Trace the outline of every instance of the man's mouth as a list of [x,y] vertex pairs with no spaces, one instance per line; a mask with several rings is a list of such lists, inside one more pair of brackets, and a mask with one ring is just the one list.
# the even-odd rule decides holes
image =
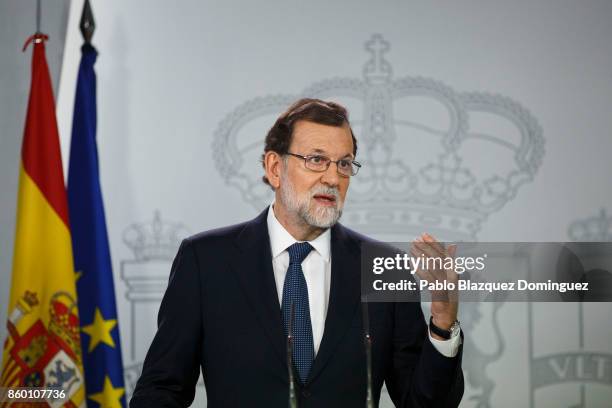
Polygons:
[[326,206],[335,207],[336,205],[336,197],[333,195],[320,194],[316,194],[313,198],[315,199],[315,201],[321,205]]

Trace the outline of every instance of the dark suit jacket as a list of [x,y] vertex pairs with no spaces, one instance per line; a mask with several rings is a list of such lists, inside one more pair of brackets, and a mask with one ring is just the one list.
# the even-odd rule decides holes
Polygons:
[[[288,406],[288,378],[285,341],[281,312],[274,279],[266,217],[267,210],[249,222],[199,234],[183,241],[173,264],[168,287],[159,310],[158,329],[145,360],[143,370],[130,403],[131,408],[184,407],[192,403],[201,367],[207,392],[208,407],[283,408]],[[329,303],[323,338],[306,384],[297,388],[300,408],[364,407],[366,395],[366,365],[360,296],[360,243],[368,238],[337,224],[331,230],[331,255],[332,265]],[[369,303],[370,329],[373,341],[372,354],[374,400],[378,405],[383,380],[396,407],[436,407],[457,406],[463,394],[463,377],[461,367],[461,350],[455,358],[443,357],[428,340],[426,324],[419,302],[404,303]]]

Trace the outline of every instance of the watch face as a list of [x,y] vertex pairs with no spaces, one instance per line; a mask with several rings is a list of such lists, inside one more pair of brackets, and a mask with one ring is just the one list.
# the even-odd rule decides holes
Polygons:
[[460,330],[460,325],[458,321],[457,321],[451,326],[450,330],[451,332],[451,336],[455,336],[459,334]]

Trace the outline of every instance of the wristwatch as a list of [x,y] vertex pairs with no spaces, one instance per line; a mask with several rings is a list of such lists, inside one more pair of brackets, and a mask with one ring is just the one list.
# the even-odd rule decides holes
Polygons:
[[460,322],[457,320],[454,321],[450,328],[450,330],[446,330],[436,326],[433,322],[433,316],[430,317],[429,326],[431,332],[441,337],[446,340],[448,340],[452,337],[459,335],[460,331]]

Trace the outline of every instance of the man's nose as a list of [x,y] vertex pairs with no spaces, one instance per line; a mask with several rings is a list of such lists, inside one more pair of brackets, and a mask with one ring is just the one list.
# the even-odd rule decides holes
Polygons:
[[337,170],[337,163],[330,163],[330,164],[326,171],[322,173],[321,182],[329,186],[334,187],[338,185],[339,183],[339,177],[340,177]]

